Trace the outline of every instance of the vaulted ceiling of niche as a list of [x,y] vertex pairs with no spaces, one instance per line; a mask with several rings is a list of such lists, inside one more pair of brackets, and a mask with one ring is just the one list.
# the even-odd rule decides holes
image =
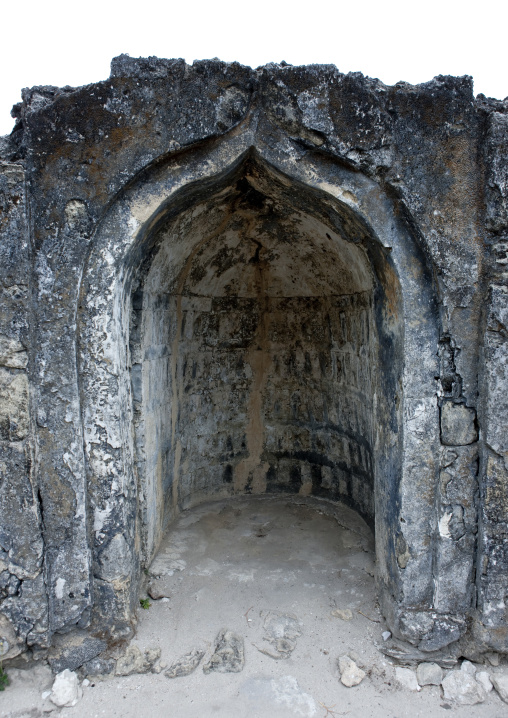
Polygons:
[[372,274],[358,227],[339,219],[340,229],[323,220],[321,209],[314,211],[311,203],[302,207],[297,187],[283,186],[265,173],[251,170],[229,186],[181,213],[160,231],[158,238],[159,249],[145,281],[145,290],[151,293],[180,293],[201,296],[233,296],[249,298],[260,295],[260,274],[264,277],[262,291],[266,296],[279,297],[344,295],[371,290],[373,283]]

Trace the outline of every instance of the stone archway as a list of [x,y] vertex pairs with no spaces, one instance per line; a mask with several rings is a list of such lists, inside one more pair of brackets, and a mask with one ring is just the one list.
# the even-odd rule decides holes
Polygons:
[[[247,135],[175,159],[128,189],[112,206],[97,234],[83,288],[81,363],[83,410],[91,505],[94,509],[96,606],[114,634],[127,625],[136,598],[139,564],[153,556],[165,525],[179,508],[211,496],[246,491],[303,491],[346,501],[376,524],[378,579],[383,610],[393,630],[404,633],[414,615],[432,610],[432,551],[436,468],[433,464],[440,432],[434,384],[438,332],[426,260],[393,203],[368,178],[317,158],[296,163],[290,156],[276,157],[266,147],[251,151]],[[184,381],[195,381],[206,352],[213,367],[218,350],[227,355],[227,378],[219,388],[223,394],[236,371],[245,388],[223,399],[222,411],[232,410],[223,423],[229,427],[212,446],[218,425],[208,407],[193,404]],[[304,378],[307,420],[303,420],[293,399]],[[200,459],[221,465],[213,481]],[[197,434],[201,408],[206,415],[210,430]],[[195,326],[206,327],[198,345],[193,344]],[[314,336],[309,340],[300,320],[303,314]],[[291,321],[297,338],[288,350]],[[157,344],[156,335],[166,326],[167,336]],[[277,330],[284,339],[277,345]]]

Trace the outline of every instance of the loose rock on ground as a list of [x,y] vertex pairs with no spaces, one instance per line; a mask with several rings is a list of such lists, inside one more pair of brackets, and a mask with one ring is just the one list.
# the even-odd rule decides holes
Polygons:
[[82,696],[82,690],[77,675],[68,668],[57,674],[53,684],[52,691],[49,697],[54,704],[59,707],[74,707],[78,701]]
[[244,645],[243,638],[231,631],[224,629],[218,635],[215,642],[215,650],[209,661],[203,666],[203,672],[206,674],[213,672],[226,673],[236,673],[241,671],[244,666]]
[[341,683],[347,687],[352,687],[360,684],[366,676],[365,672],[360,668],[357,665],[349,656],[345,655],[340,657],[338,660],[338,667],[339,667]]
[[171,665],[165,674],[168,678],[180,677],[189,675],[196,669],[204,655],[206,651],[199,649],[194,649],[183,656]]

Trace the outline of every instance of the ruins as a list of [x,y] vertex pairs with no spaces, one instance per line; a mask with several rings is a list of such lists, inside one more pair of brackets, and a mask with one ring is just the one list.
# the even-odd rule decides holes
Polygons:
[[24,90],[12,134],[0,139],[0,643],[5,661],[26,651],[43,652],[61,635],[85,634],[86,659],[131,636],[142,574],[155,556],[166,529],[182,510],[201,502],[248,494],[303,495],[346,504],[375,529],[377,586],[380,608],[393,634],[429,654],[453,646],[508,653],[508,102],[473,96],[472,79],[440,76],[425,84],[388,86],[357,73],[343,75],[333,66],[295,67],[281,63],[254,69],[217,60],[195,62],[115,57],[109,80],[78,88],[37,87]]

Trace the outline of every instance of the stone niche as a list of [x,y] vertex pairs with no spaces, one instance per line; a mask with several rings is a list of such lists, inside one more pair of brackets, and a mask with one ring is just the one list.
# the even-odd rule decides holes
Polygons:
[[[385,390],[378,382],[379,341],[374,309],[376,285],[380,284],[369,256],[369,236],[365,227],[344,207],[333,210],[324,201],[247,158],[229,178],[153,233],[153,249],[138,269],[132,295],[130,346],[136,437],[135,449],[138,475],[143,477],[146,488],[146,555],[149,559],[160,540],[161,533],[176,511],[206,499],[245,493],[290,493],[311,494],[349,503],[373,525],[375,513],[374,491],[376,426],[376,396]],[[375,260],[386,262],[379,251]]]
[[391,632],[429,654],[444,649],[458,652],[508,651],[505,599],[508,595],[506,468],[508,464],[506,381],[508,289],[505,267],[508,242],[508,104],[473,96],[470,78],[439,77],[421,86],[388,86],[357,74],[343,75],[331,66],[250,68],[218,62],[120,58],[113,60],[110,80],[79,89],[40,87],[24,91],[13,133],[0,141],[0,292],[0,507],[0,647],[7,660],[26,650],[55,651],[69,633],[78,636],[87,658],[131,634],[143,568],[150,564],[171,521],[183,510],[201,502],[247,494],[298,494],[348,504],[375,529],[378,595]]

